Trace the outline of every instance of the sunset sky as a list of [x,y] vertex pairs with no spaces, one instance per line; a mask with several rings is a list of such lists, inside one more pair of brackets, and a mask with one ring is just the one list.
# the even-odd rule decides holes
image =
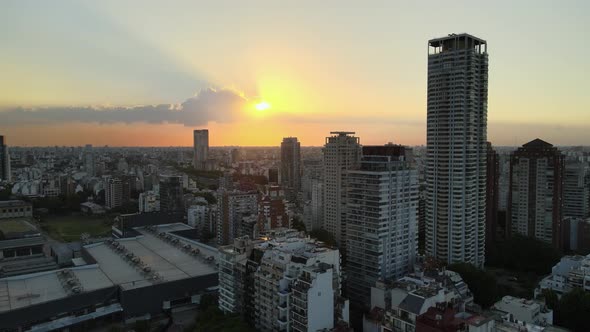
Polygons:
[[[31,146],[58,145],[167,146],[192,145],[192,129],[209,128],[211,145],[279,145],[283,136],[297,136],[304,145],[321,145],[331,130],[355,131],[363,144],[380,144],[390,141],[410,145],[425,144],[427,40],[463,31],[487,40],[490,60],[489,75],[488,138],[494,145],[520,145],[537,137],[558,145],[590,144],[590,57],[588,1],[193,1],[36,1],[10,0],[0,3],[0,135],[6,136],[10,145]],[[254,106],[265,100],[271,108],[260,111]]]

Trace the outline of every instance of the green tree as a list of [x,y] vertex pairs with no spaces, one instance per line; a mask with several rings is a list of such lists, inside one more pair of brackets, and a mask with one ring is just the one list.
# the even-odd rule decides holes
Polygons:
[[458,272],[473,294],[475,302],[485,308],[489,307],[496,302],[499,296],[497,282],[494,275],[481,269],[479,269],[473,265],[465,263],[459,263],[447,266],[449,270]]
[[487,266],[497,267],[514,271],[525,272],[532,272],[539,276],[550,273],[551,269],[562,256],[560,251],[552,247],[551,245],[531,237],[527,237],[519,235],[513,235],[512,237],[502,242],[496,243],[494,250],[490,251],[486,261]]
[[583,289],[577,288],[563,295],[557,307],[554,312],[554,320],[556,325],[565,327],[577,332],[590,331],[590,321],[587,316],[590,312],[590,293],[586,292]]
[[334,237],[331,233],[326,230],[322,229],[315,229],[317,230],[313,230],[309,233],[310,237],[314,238],[325,243],[326,245],[331,246],[336,246],[336,241]]
[[304,223],[298,216],[294,216],[292,220],[291,227],[292,228],[297,230],[300,231],[306,232],[306,227]]

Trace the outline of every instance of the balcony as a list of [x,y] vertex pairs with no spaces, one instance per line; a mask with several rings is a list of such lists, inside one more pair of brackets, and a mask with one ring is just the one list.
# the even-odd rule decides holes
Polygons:
[[290,293],[289,291],[285,290],[280,290],[276,293],[281,297],[288,297]]

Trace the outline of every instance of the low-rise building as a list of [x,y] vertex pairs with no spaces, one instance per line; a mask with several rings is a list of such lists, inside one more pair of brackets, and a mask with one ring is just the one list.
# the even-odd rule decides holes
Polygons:
[[135,236],[86,245],[81,250],[80,262],[75,267],[10,277],[0,278],[0,328],[11,330],[51,331],[79,327],[84,330],[101,325],[101,319],[116,320],[150,319],[178,307],[191,306],[200,301],[201,294],[214,291],[218,283],[216,262],[218,253],[216,249],[180,235],[191,228],[184,224],[169,224],[134,228]]
[[544,289],[549,289],[555,291],[559,297],[575,288],[580,288],[586,291],[590,291],[590,254],[586,256],[577,255],[565,256],[552,268],[552,273],[541,280],[538,286],[535,290],[535,297],[541,294]]
[[21,200],[9,200],[7,201],[0,201],[0,219],[13,218],[23,218],[32,217],[33,213],[32,205],[30,202],[26,202]]
[[509,319],[516,320],[527,323],[544,326],[551,325],[553,324],[553,311],[547,308],[545,304],[537,301],[520,298],[516,298],[511,296],[504,296],[501,300],[496,302],[493,307],[496,310],[506,315],[509,315]]

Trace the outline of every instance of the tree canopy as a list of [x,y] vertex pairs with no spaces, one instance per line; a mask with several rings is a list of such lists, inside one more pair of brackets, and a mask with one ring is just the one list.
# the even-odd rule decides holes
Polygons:
[[459,263],[447,266],[449,270],[459,273],[464,281],[468,286],[474,296],[474,302],[485,308],[489,307],[495,303],[499,297],[499,293],[496,279],[494,275],[490,273],[478,268],[473,265],[465,263]]
[[493,248],[486,259],[486,265],[494,267],[498,267],[510,270],[522,272],[533,272],[538,275],[544,275],[550,273],[553,266],[558,262],[562,255],[559,251],[551,246],[551,245],[531,237],[527,237],[519,235],[513,235],[512,237],[502,242],[495,243]]

